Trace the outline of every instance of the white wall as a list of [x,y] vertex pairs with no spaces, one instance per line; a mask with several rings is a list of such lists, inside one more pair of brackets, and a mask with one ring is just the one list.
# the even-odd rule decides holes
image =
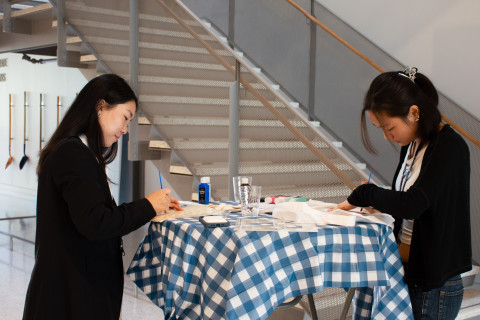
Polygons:
[[[46,141],[50,138],[57,126],[57,97],[60,97],[62,105],[60,113],[60,121],[77,94],[90,79],[95,76],[95,70],[89,70],[85,73],[89,79],[78,69],[72,68],[59,68],[55,62],[40,64],[33,64],[22,59],[22,54],[6,53],[0,55],[0,59],[7,59],[7,67],[0,67],[0,74],[3,74],[7,81],[0,81],[0,195],[1,203],[0,210],[16,208],[20,211],[29,210],[28,214],[34,214],[37,188],[37,177],[35,172],[40,148],[40,93],[44,95],[43,135]],[[23,156],[24,122],[24,91],[27,91],[27,132],[26,154],[30,159],[21,171],[18,164]],[[9,94],[12,94],[13,109],[12,114],[12,139],[11,153],[15,160],[6,171],[4,168],[9,157]],[[114,182],[119,182],[119,157],[109,167],[109,175]],[[119,185],[112,185],[112,194],[118,200]],[[51,57],[34,56],[30,57],[38,59],[42,58],[46,59]]]
[[449,0],[429,0],[419,1],[415,0],[395,1],[372,0],[354,1],[324,0],[316,0],[403,64],[418,67],[419,71],[429,76],[437,88],[445,95],[476,117],[480,120],[480,95],[478,94],[480,69],[480,21],[479,17],[480,9],[480,1],[476,0],[453,1]]

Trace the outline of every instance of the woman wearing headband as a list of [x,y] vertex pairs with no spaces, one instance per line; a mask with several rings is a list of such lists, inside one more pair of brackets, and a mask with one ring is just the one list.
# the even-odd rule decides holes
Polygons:
[[403,72],[387,72],[375,77],[366,94],[361,117],[362,139],[368,151],[375,152],[370,142],[366,129],[367,118],[374,125],[383,131],[385,139],[401,146],[400,157],[393,181],[392,191],[367,183],[358,186],[344,202],[338,205],[339,209],[349,210],[355,207],[370,207],[391,215],[395,218],[395,232],[405,270],[405,280],[408,285],[415,319],[455,319],[459,311],[463,296],[463,286],[460,274],[470,270],[472,254],[470,228],[470,159],[468,147],[462,138],[449,125],[441,123],[441,115],[438,109],[438,94],[430,80],[414,68],[408,68]]

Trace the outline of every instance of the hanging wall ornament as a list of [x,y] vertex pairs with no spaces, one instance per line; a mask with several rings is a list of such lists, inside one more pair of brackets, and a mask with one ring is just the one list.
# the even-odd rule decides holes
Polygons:
[[27,116],[27,110],[28,106],[27,99],[27,94],[28,93],[24,92],[24,139],[23,150],[24,154],[20,162],[19,166],[20,170],[23,169],[24,166],[28,160],[29,159],[27,155],[26,154],[26,141],[28,140],[26,136]]
[[60,109],[62,105],[61,102],[60,96],[57,96],[57,127],[59,126],[60,118]]
[[39,140],[40,150],[39,148],[40,152],[42,149],[42,145],[44,141],[42,128],[43,126],[43,119],[44,105],[43,94],[40,94],[40,136],[39,134],[40,138]]
[[11,94],[9,94],[9,158],[7,161],[5,168],[5,170],[9,167],[14,160],[14,159],[11,153],[11,141],[13,140],[12,135],[12,109],[13,107]]

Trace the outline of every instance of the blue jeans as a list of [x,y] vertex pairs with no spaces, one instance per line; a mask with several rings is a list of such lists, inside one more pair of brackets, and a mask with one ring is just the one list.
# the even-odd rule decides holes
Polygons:
[[424,291],[421,288],[409,285],[409,291],[415,320],[425,319],[446,320],[455,319],[460,309],[463,297],[464,289],[462,280],[460,274],[451,278],[440,288]]

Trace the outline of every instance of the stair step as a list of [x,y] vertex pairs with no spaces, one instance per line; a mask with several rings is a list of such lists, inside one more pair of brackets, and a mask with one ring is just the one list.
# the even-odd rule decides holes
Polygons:
[[[233,84],[233,79],[225,80],[205,79],[200,71],[198,77],[190,78],[186,78],[179,74],[175,77],[165,76],[154,76],[140,75],[138,79],[140,86],[140,96],[145,97],[155,97],[159,96],[205,98],[220,98],[224,100],[223,104],[228,101],[228,106],[230,99],[230,89]],[[271,104],[283,107],[282,103],[276,102],[277,98],[260,83],[252,83],[251,86],[261,94],[266,100],[271,100]],[[262,106],[257,98],[240,86],[240,93],[241,101],[255,101],[256,106]],[[128,74],[119,74],[125,78],[129,77]]]
[[[169,77],[153,76],[139,75],[139,81],[146,84],[152,84],[159,85],[157,84],[170,85],[195,86],[206,87],[212,87],[229,89],[232,85],[233,81],[223,80],[198,79],[187,78],[175,77]],[[257,90],[265,90],[264,86],[258,83],[254,83],[250,85]]]
[[[199,138],[206,138],[215,139],[228,137],[229,133],[229,119],[225,118],[173,117],[154,116],[153,124],[158,127],[165,136],[181,138],[190,138],[193,136]],[[277,120],[263,119],[245,119],[239,121],[240,137],[246,139],[264,139],[283,140],[283,139],[290,140],[295,136]],[[289,122],[306,136],[310,140],[316,139],[315,135],[307,126],[303,121],[298,120],[294,120]],[[160,109],[156,112],[161,112]]]
[[[296,188],[300,186],[322,186],[337,185],[339,180],[337,176],[325,165],[318,161],[285,163],[266,162],[241,162],[239,165],[239,175],[252,176],[255,185],[260,185],[265,188],[282,186],[287,190],[293,192],[292,185]],[[229,171],[228,162],[205,164],[193,163],[189,164],[193,171],[193,174],[198,177],[209,176],[212,182],[213,188],[227,189],[229,181]],[[361,178],[348,164],[338,162],[334,165],[341,170],[345,176],[356,184],[360,184]],[[344,188],[349,189],[345,185]]]
[[[166,59],[146,58],[141,57],[139,60],[139,75],[150,76],[156,76],[160,74],[166,77],[176,77],[180,75],[185,78],[194,79],[208,79],[220,81],[232,81],[233,77],[223,66],[217,63],[195,62],[180,61],[172,59],[170,60]],[[113,71],[118,74],[129,74],[129,69],[130,57],[126,55],[124,56],[119,55],[102,53],[102,59],[107,62]]]
[[171,165],[170,168],[169,172],[172,174],[186,175],[191,176],[193,175],[191,171],[185,166],[177,165]]
[[[338,203],[344,200],[352,192],[349,188],[343,185],[337,185],[323,186],[319,185],[311,186],[302,186],[288,185],[286,186],[262,186],[262,197],[278,195],[299,196],[304,196],[308,199],[315,199],[333,203]],[[228,188],[217,188],[212,183],[213,195],[216,200],[226,201],[229,200]]]
[[[173,44],[189,46],[200,47],[196,39],[189,33],[183,30],[179,31],[162,28],[162,25],[158,26],[159,25],[149,27],[145,26],[139,26],[139,40],[142,42]],[[89,16],[89,20],[83,19],[80,17],[76,19],[70,19],[69,22],[76,27],[81,29],[83,34],[100,34],[104,37],[119,39],[124,39],[126,34],[128,36],[130,30],[130,26],[125,24],[123,20],[116,23],[112,23],[101,20],[93,20],[91,16]],[[203,34],[199,37],[208,42],[211,47],[219,50],[223,48],[221,44],[217,43],[213,36],[207,34]]]
[[464,295],[461,308],[459,313],[456,319],[472,319],[473,317],[480,318],[480,285],[473,285],[475,286],[465,288]]
[[[68,2],[66,3],[66,7],[71,16],[73,14],[84,16],[86,13],[89,19],[101,20],[106,18],[109,19],[113,17],[121,19],[124,21],[130,17],[129,8],[129,2],[122,2],[116,3],[116,9],[98,7],[102,4],[100,2],[93,2],[88,5],[78,3]],[[139,7],[140,13],[139,18],[142,23],[149,22],[160,23],[183,29],[174,18],[164,15],[160,6],[154,3],[148,7],[149,3],[144,3]],[[196,30],[200,27],[200,24],[193,20],[184,20],[185,23]],[[120,8],[122,4],[124,8]]]
[[[204,84],[208,82],[217,83],[221,83],[224,88],[227,83],[231,85],[234,80],[233,75],[226,71],[224,67],[217,63],[191,62],[185,61],[149,58],[139,58],[139,76],[148,79],[148,77],[157,77],[160,75],[164,78],[183,79],[190,81],[197,79],[202,80]],[[115,70],[115,73],[120,74],[127,75],[129,71],[130,56],[126,55],[106,54],[102,54],[102,59],[112,65]],[[245,73],[241,76],[251,84],[254,88],[263,92],[267,92],[266,88],[261,84],[256,82],[256,79],[251,75]],[[298,103],[293,106],[298,108]],[[166,80],[169,81],[177,81],[175,80]]]
[[[319,161],[299,162],[294,163],[265,161],[259,162],[241,162],[239,165],[239,174],[254,177],[255,184],[267,187],[276,186],[282,186],[283,190],[289,190],[292,184],[307,186],[326,186],[338,184],[338,179],[335,174],[331,172],[327,166]],[[227,188],[229,181],[229,171],[228,162],[219,162],[210,164],[194,163],[190,164],[193,171],[192,173],[186,166],[171,166],[170,173],[175,174],[192,174],[198,177],[205,176],[210,176],[213,185],[217,188]],[[334,161],[336,167],[341,170],[350,179],[357,182],[359,185],[361,179],[349,165],[338,161]],[[347,189],[348,187],[342,186]]]
[[[141,57],[151,58],[160,57],[170,60],[175,60],[206,63],[217,63],[216,58],[211,55],[207,50],[202,47],[196,47],[180,45],[174,45],[159,43],[154,43],[139,41],[138,45]],[[86,35],[85,38],[88,42],[95,46],[96,50],[105,54],[113,54],[125,56],[129,56],[130,41],[128,40]],[[235,61],[228,51],[224,50],[215,51],[232,65],[233,65]]]
[[66,39],[66,43],[67,45],[74,44],[81,44],[82,42],[81,38],[77,36],[70,36],[72,37],[67,37]]
[[[221,139],[229,136],[229,126],[228,119],[205,119],[203,122],[199,121],[170,121],[158,121],[156,116],[154,120],[155,127],[158,127],[163,136],[170,137],[175,137],[181,139],[188,139],[192,137],[211,139]],[[290,140],[294,138],[294,135],[278,121],[272,120],[242,120],[239,122],[240,136],[243,139],[257,139],[260,137],[264,140]],[[302,123],[293,123],[302,134],[311,140],[318,139],[316,135]]]
[[151,124],[147,117],[143,116],[139,116],[138,119],[138,124],[141,125],[151,125]]
[[[229,99],[220,97],[213,98],[208,96],[204,97],[174,96],[160,96],[139,94],[139,100],[143,110],[149,114],[155,114],[170,115],[168,117],[181,118],[188,114],[190,117],[203,119],[211,117],[218,118],[228,119],[230,112]],[[257,100],[248,100],[242,99],[240,102],[240,110],[242,118],[247,119],[269,120],[274,118],[271,112],[267,109]],[[270,101],[277,111],[288,118],[292,117],[291,111],[282,104],[275,101]],[[198,87],[198,90],[207,90]]]
[[[19,18],[27,20],[31,20],[30,19],[34,20],[39,16],[44,17],[42,16],[49,15],[51,16],[52,9],[53,7],[51,3],[47,2],[47,3],[32,6],[28,8],[17,10],[12,10],[11,13],[11,18]],[[0,21],[3,21],[3,15],[4,14],[0,15]]]
[[[229,149],[229,140],[225,139],[221,140],[197,139],[175,139],[171,142],[176,150],[206,150]],[[278,149],[285,149],[289,150],[294,149],[304,149],[306,148],[303,143],[297,140],[287,141],[282,140],[278,141],[241,140],[239,144],[240,149],[267,149],[271,150]],[[320,141],[315,141],[311,142],[319,149],[327,149],[328,145],[324,142]]]
[[216,97],[217,98],[229,99],[230,94],[229,89],[232,83],[227,81],[208,80],[166,77],[150,76],[139,76],[140,89],[138,93],[142,96],[147,96],[151,95],[160,96],[166,95],[173,96],[190,96],[202,98]]
[[91,54],[86,54],[88,55],[81,55],[80,58],[80,62],[83,63],[88,63],[95,62],[95,64],[98,60],[95,55]]
[[[311,151],[304,146],[300,141],[296,140],[287,141],[271,140],[259,140],[242,139],[239,143],[239,161],[260,161],[264,160],[271,161],[281,159],[286,162],[316,160],[316,158]],[[171,141],[172,147],[180,152],[185,159],[195,159],[195,161],[205,163],[225,160],[229,158],[229,139],[175,139]],[[336,158],[337,154],[329,148],[325,142],[319,141],[312,141],[315,146],[319,149],[328,157],[332,159]]]
[[[162,126],[170,125],[177,126],[190,126],[223,127],[227,127],[230,125],[229,120],[224,118],[204,118],[182,117],[174,117],[154,116],[154,124]],[[278,120],[247,119],[243,119],[239,121],[239,127],[266,127],[275,128],[284,127],[284,125]],[[298,128],[304,128],[308,126],[302,121],[298,120],[294,120],[289,122],[294,126]],[[212,99],[209,101],[215,102],[217,99]]]
[[[69,15],[73,15],[76,13],[83,15],[88,14],[88,16],[95,15],[101,15],[105,17],[114,17],[122,19],[128,18],[130,17],[129,10],[129,2],[125,3],[119,2],[115,3],[116,9],[112,9],[99,6],[102,4],[99,2],[95,2],[87,3],[84,2],[80,3],[76,3],[71,1],[67,1],[65,5],[67,11]],[[94,3],[97,5],[92,5]]]
[[171,150],[171,148],[166,141],[156,140],[150,140],[149,143],[149,149],[169,150]]
[[462,303],[462,308],[465,308],[477,305],[480,306],[480,287],[476,286],[472,286],[474,287],[466,287],[464,291],[464,295]]
[[462,274],[462,279],[465,287],[472,286],[478,274],[480,274],[480,266],[473,265],[471,270],[467,272]]
[[462,274],[462,278],[465,277],[469,276],[474,275],[480,274],[480,266],[474,265],[472,265],[472,270],[469,271]]
[[[226,98],[208,97],[182,96],[171,96],[151,95],[139,94],[139,100],[146,103],[150,102],[183,105],[193,105],[216,106],[220,106],[229,107],[230,103],[230,99]],[[240,99],[240,107],[264,107],[260,101],[256,100],[252,100]],[[277,101],[268,101],[271,105],[277,108],[286,108],[281,102]],[[172,119],[174,118],[178,119],[183,117],[171,117]],[[158,115],[158,121],[162,121]]]
[[474,306],[463,309],[461,309],[458,315],[457,314],[456,320],[479,320],[480,318],[480,305],[476,305],[478,306]]
[[[323,163],[319,161],[306,161],[303,163],[286,163],[265,161],[259,162],[248,162],[240,164],[240,170],[239,174],[242,175],[277,174],[297,174],[308,173],[306,174],[325,172],[330,172],[330,169]],[[198,176],[224,176],[229,174],[228,163],[205,164],[205,165],[195,163],[195,171]],[[351,171],[352,167],[346,163],[337,161],[335,167],[343,171]]]

